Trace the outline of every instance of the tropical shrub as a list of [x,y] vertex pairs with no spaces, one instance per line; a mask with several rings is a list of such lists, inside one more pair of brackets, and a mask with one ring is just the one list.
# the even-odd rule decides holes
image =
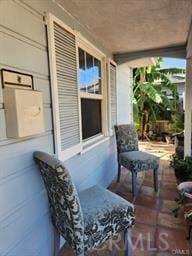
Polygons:
[[[183,73],[186,70],[173,68],[174,69],[162,69],[161,66],[162,59],[159,58],[156,65],[151,67],[147,67],[137,68],[134,70],[133,81],[133,95],[134,97],[133,104],[134,122],[139,131],[143,140],[146,124],[154,123],[158,120],[167,118],[167,119],[171,120],[171,115],[177,112],[177,110],[179,99],[176,85],[172,83],[169,78],[169,74]],[[172,100],[163,92],[166,88],[171,92]]]

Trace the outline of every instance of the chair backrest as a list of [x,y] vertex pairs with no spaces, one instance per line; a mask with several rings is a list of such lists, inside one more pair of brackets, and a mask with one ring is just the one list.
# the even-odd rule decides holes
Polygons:
[[38,165],[40,169],[44,182],[47,192],[50,205],[52,220],[55,227],[58,231],[75,251],[79,253],[83,252],[84,246],[84,225],[82,212],[79,198],[75,187],[68,171],[59,160],[52,156],[48,154],[43,152],[38,151],[34,153],[34,158]]
[[118,154],[124,152],[134,151],[138,151],[139,150],[138,143],[138,137],[136,129],[134,125],[130,124],[127,124],[123,125],[116,125],[115,128],[116,140],[117,146],[117,150]]

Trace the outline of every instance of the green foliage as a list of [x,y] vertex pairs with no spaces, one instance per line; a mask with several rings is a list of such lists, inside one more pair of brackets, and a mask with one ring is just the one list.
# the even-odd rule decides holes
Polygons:
[[[192,157],[187,157],[184,159],[183,159],[179,157],[175,154],[174,153],[171,157],[170,166],[174,168],[175,170],[175,174],[177,178],[178,179],[182,182],[187,181],[191,181],[192,179]],[[179,191],[179,198],[176,199],[178,206],[172,211],[175,217],[179,217],[178,216],[183,204],[185,204],[185,194],[186,192],[190,194],[192,194],[192,187],[187,187]],[[184,215],[185,219],[189,219],[192,215],[192,209],[187,210],[189,211],[185,211]],[[187,204],[188,206],[192,206],[192,204]]]
[[184,128],[184,112],[177,112],[173,114],[172,113],[171,119],[172,117],[172,122],[170,126],[170,132],[173,133],[179,133],[183,132]]
[[178,180],[179,179],[181,181],[188,181],[192,180],[192,157],[187,156],[185,159],[183,159],[179,157],[175,154],[171,155],[170,166],[174,168],[175,170],[175,174]]
[[177,202],[178,206],[174,209],[172,211],[174,215],[174,217],[178,217],[179,215],[179,213],[181,209],[183,204],[184,204],[185,200],[185,192],[187,192],[183,189],[184,190],[179,191],[179,197],[174,200]]
[[[176,85],[171,83],[168,74],[184,73],[186,70],[173,68],[174,69],[161,69],[161,63],[162,59],[159,58],[156,65],[151,67],[137,68],[134,70],[133,85],[133,92],[134,100],[133,104],[134,122],[138,129],[139,127],[143,138],[145,125],[163,119],[162,117],[166,116],[170,117],[172,112],[176,112],[177,107],[179,99]],[[163,89],[168,89],[171,91],[172,101],[163,93]]]

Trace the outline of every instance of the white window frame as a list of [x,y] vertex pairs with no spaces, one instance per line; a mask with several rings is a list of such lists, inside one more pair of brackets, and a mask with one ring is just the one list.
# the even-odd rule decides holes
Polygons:
[[[48,33],[49,62],[50,68],[51,91],[52,95],[53,126],[54,131],[55,149],[55,154],[62,162],[70,158],[79,153],[82,154],[104,142],[109,139],[108,111],[109,104],[108,103],[107,71],[106,67],[107,59],[105,54],[98,49],[81,35],[80,33],[72,29],[59,19],[50,13],[47,13],[46,17],[46,21]],[[53,24],[56,23],[66,30],[71,33],[75,36],[76,44],[77,73],[78,99],[79,111],[80,143],[71,148],[67,149],[64,151],[61,150],[60,120],[59,113],[58,90],[57,86],[56,63],[55,49],[54,38],[54,29]],[[85,141],[82,140],[82,130],[81,107],[81,97],[87,97],[80,92],[79,79],[79,62],[78,49],[79,47],[83,49],[101,61],[101,85],[102,95],[89,95],[89,98],[94,98],[101,99],[102,127],[102,133],[101,133],[90,138]]]
[[[109,134],[108,129],[108,124],[107,120],[108,116],[107,110],[108,106],[107,91],[107,82],[106,75],[107,77],[106,66],[106,55],[99,50],[93,45],[83,37],[79,34],[77,36],[77,55],[78,53],[78,49],[80,48],[99,60],[100,60],[101,64],[101,94],[94,94],[85,92],[81,92],[80,88],[79,75],[79,58],[77,58],[78,62],[77,68],[78,70],[78,81],[79,99],[81,102],[81,98],[94,99],[102,100],[101,101],[101,116],[102,128],[102,132],[92,137],[82,140],[83,149],[87,148],[88,147],[92,148],[95,142],[97,146],[97,142],[102,140],[106,138]],[[81,126],[81,140],[82,138],[82,124]],[[80,106],[80,114],[81,112],[81,103]]]

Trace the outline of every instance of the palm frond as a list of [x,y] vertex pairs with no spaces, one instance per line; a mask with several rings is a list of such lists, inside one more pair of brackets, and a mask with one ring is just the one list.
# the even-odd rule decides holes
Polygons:
[[[156,65],[154,66],[143,68],[138,68],[134,70],[133,85],[134,107],[133,105],[134,118],[135,124],[140,122],[141,134],[142,139],[144,136],[143,128],[147,122],[153,122],[161,118],[171,118],[171,113],[176,110],[178,102],[179,97],[176,85],[171,82],[170,78],[172,74],[185,74],[185,69],[171,68],[161,68],[162,58],[159,58]],[[163,92],[168,92],[171,97],[170,98]]]
[[163,102],[162,101],[160,93],[152,86],[151,85],[150,83],[139,83],[138,86],[139,89],[141,89],[143,93],[147,95],[147,97],[154,101],[155,102],[159,104]]

